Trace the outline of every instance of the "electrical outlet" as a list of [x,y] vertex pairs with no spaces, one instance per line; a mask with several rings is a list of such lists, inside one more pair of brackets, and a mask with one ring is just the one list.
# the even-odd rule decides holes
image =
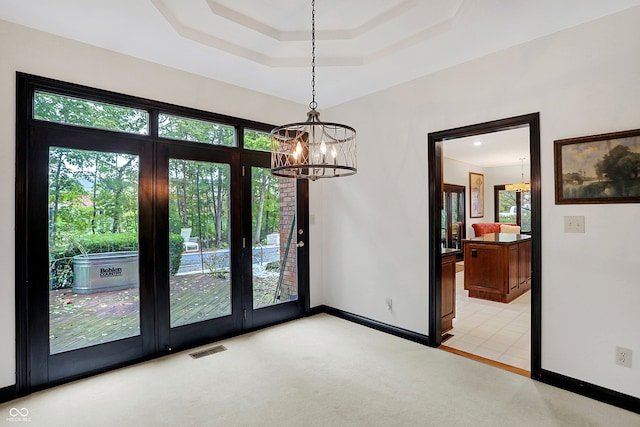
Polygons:
[[632,367],[632,350],[625,348],[620,347],[616,347],[616,364],[622,366],[630,368]]
[[386,298],[387,309],[390,310],[392,310],[392,299],[390,298]]

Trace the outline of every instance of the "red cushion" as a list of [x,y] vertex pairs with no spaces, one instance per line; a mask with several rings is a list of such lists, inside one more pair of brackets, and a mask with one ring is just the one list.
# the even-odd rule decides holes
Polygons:
[[[500,233],[500,229],[501,223],[476,223],[471,225],[474,230],[475,236],[478,237],[484,234],[496,233]],[[517,225],[515,224],[505,224],[506,225]]]

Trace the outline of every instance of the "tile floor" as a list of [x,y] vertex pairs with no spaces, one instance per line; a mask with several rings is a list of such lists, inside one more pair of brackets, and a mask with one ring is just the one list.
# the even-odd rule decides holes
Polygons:
[[445,341],[444,345],[479,356],[530,371],[530,319],[531,295],[530,291],[508,304],[493,302],[475,298],[469,298],[464,288],[464,271],[456,273],[456,317],[453,321],[453,329],[448,332],[454,336]]

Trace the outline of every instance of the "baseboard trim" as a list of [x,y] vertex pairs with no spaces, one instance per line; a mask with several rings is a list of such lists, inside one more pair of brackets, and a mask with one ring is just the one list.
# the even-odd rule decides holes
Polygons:
[[324,305],[310,308],[310,315],[313,315],[323,313],[331,315],[383,332],[424,345],[429,345],[429,337],[425,335],[381,322],[365,317]]
[[4,403],[14,399],[18,397],[17,390],[15,385],[11,385],[13,386],[9,386],[1,388],[0,389],[0,403]]
[[629,395],[592,384],[553,372],[542,369],[539,376],[535,379],[543,383],[550,385],[588,397],[593,399],[599,401],[640,414],[640,399]]

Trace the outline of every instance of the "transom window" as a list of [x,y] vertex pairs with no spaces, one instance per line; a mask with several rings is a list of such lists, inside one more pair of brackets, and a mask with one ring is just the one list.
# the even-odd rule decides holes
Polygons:
[[149,135],[149,115],[147,111],[95,101],[44,92],[36,91],[33,98],[33,117],[39,120],[79,126],[145,135]]
[[159,136],[172,139],[227,146],[232,147],[237,145],[236,133],[234,127],[212,122],[166,114],[159,114],[158,132]]

